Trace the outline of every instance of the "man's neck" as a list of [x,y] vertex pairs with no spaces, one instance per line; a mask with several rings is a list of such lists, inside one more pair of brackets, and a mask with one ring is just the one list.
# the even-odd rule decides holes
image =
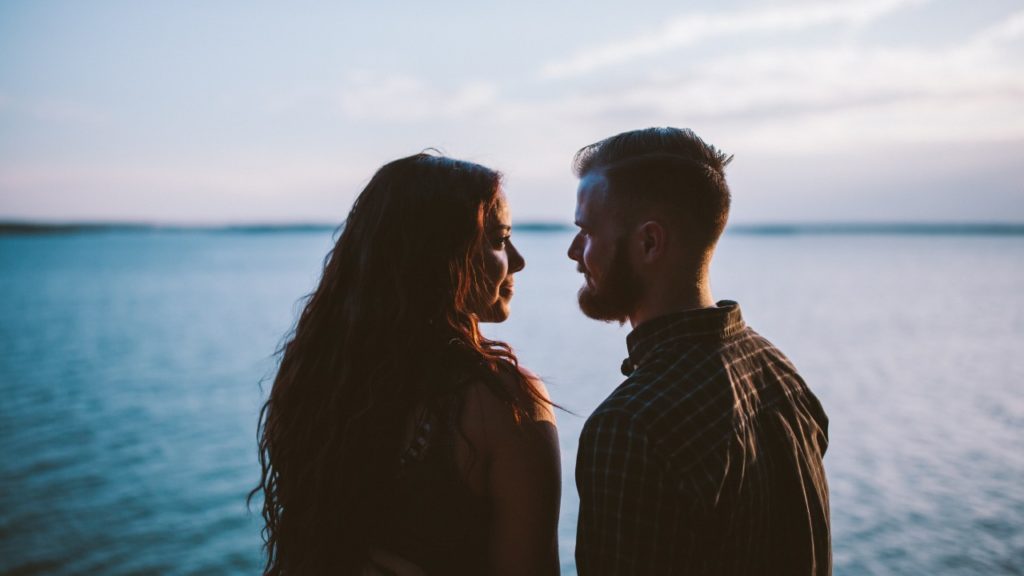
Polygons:
[[697,309],[715,307],[715,301],[712,295],[709,282],[705,281],[699,281],[692,285],[666,287],[665,291],[652,290],[628,317],[633,329],[647,321],[662,316],[674,313]]

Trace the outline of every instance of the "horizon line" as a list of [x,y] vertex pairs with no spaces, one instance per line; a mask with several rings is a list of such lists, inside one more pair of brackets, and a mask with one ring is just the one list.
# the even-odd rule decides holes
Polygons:
[[[963,222],[941,221],[795,221],[791,222],[744,222],[728,225],[724,234],[760,235],[1024,235],[1024,222],[997,222],[987,221]],[[72,234],[110,232],[162,232],[263,233],[332,232],[340,229],[341,225],[319,222],[283,222],[215,223],[163,223],[136,221],[61,221],[0,220],[0,235]],[[572,231],[576,227],[569,223],[554,221],[528,221],[514,225],[514,230],[522,232],[555,232]]]

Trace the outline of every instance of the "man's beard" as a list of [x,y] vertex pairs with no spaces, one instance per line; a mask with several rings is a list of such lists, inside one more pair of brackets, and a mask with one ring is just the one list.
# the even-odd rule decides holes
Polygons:
[[[627,237],[622,237],[617,240],[606,272],[599,284],[593,276],[578,292],[578,300],[581,311],[590,318],[603,321],[617,321],[622,325],[633,311],[643,292],[642,280],[632,271],[627,255]],[[578,271],[584,272],[582,264],[578,264]]]

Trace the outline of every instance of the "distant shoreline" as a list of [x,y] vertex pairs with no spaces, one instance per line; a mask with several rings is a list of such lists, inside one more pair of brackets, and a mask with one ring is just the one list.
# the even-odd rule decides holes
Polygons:
[[[1024,236],[1024,223],[977,223],[925,222],[918,223],[894,222],[822,222],[818,223],[739,223],[729,225],[725,234],[768,236],[815,235],[851,235],[866,236],[889,235],[943,236]],[[279,233],[329,233],[340,229],[337,225],[314,223],[277,224],[273,223],[195,225],[138,223],[0,221],[0,235],[64,235],[106,233],[151,233],[155,232],[192,233],[272,234]],[[566,232],[576,229],[571,224],[552,222],[526,222],[515,225],[515,231],[531,233]]]

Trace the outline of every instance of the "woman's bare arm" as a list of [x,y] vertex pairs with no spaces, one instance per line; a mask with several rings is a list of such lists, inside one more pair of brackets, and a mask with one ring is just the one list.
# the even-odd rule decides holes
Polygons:
[[[474,426],[482,436],[487,458],[484,489],[490,510],[489,574],[500,576],[529,574],[538,576],[559,574],[557,529],[561,489],[560,453],[554,415],[549,404],[534,403],[531,418],[523,418],[517,423],[508,404],[481,385],[479,393],[471,395],[465,420],[479,423]],[[549,398],[544,384],[532,373],[522,371],[529,383],[542,398]],[[504,384],[511,390],[516,390],[510,374]]]

